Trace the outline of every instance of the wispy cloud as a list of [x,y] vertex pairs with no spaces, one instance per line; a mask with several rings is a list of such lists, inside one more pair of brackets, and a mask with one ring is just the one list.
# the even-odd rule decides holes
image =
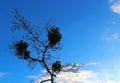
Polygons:
[[102,37],[102,39],[106,41],[115,43],[116,42],[120,42],[120,27],[118,27],[118,23],[120,23],[119,21],[117,24],[115,20],[115,22],[116,24],[109,25],[111,26],[108,28],[106,28],[101,37]]
[[[120,83],[120,78],[119,80],[120,75],[120,71],[118,70],[120,70],[120,66],[114,65],[112,67],[110,66],[103,66],[102,69],[96,71],[92,70],[81,70],[75,73],[73,72],[60,72],[54,80],[56,83]],[[50,77],[47,73],[46,75],[47,72],[46,71],[42,71],[42,74],[39,74],[35,76],[31,75],[27,77],[30,78],[31,78],[35,80],[35,81],[33,82],[38,83],[43,80],[50,79]],[[87,64],[90,66],[94,66],[99,65],[101,64],[98,62],[92,62]],[[49,83],[51,82],[47,82],[45,83]]]
[[115,13],[120,14],[120,0],[109,0],[110,4],[110,6],[111,10]]
[[27,76],[27,78],[35,79],[39,77],[37,76],[36,76],[31,75]]
[[117,23],[118,22],[114,20],[113,22],[112,20],[112,23],[113,25]]
[[[61,73],[57,75],[57,78],[55,78],[55,82],[60,83],[120,83],[120,78],[119,80],[120,74],[119,70],[120,68],[120,67],[114,66],[110,69],[111,68],[106,68],[102,69],[99,71],[93,72],[95,71],[89,70],[90,71],[86,70],[83,70],[79,72],[75,73],[71,72],[61,72]],[[36,82],[40,82],[42,80],[50,78],[49,76],[46,76],[41,78]],[[51,82],[46,82],[49,83]]]
[[107,32],[103,34],[103,39],[109,41],[120,41],[120,33],[118,32]]
[[110,4],[111,3],[115,0],[109,0]]
[[86,64],[86,66],[95,66],[101,64],[98,62],[93,62]]
[[[110,8],[112,12],[116,13],[116,14],[113,19],[113,20],[109,26],[105,31],[102,36],[103,38],[103,39],[111,41],[119,41],[120,39],[120,28],[118,26],[120,25],[118,25],[120,22],[120,15],[119,17],[120,13],[120,0],[109,0]],[[117,16],[117,14],[118,14],[118,15]]]
[[7,75],[5,74],[7,73],[1,72],[0,73],[0,77]]
[[112,11],[118,14],[120,14],[120,3],[117,3],[111,6]]
[[120,34],[118,33],[114,33],[113,35],[113,39],[116,40],[120,40]]
[[35,79],[42,78],[40,77],[45,77],[47,75],[47,71],[45,70],[41,70],[41,74],[35,75],[30,75],[26,76],[26,78]]
[[[61,73],[57,75],[57,77],[54,81],[58,83],[85,83],[83,81],[91,77],[95,78],[96,77],[96,73],[95,73],[91,71],[81,71],[77,73],[69,72],[61,72]],[[47,76],[45,77],[43,77],[38,80],[39,83],[41,80],[49,79],[51,77]],[[49,83],[51,82],[46,82]]]

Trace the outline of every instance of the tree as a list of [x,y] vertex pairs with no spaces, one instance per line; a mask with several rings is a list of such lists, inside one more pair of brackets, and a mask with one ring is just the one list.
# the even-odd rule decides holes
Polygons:
[[[38,64],[36,63],[40,63],[41,66],[48,72],[51,77],[52,78],[48,79],[41,81],[41,83],[48,81],[51,81],[51,83],[55,82],[52,80],[54,80],[53,78],[56,77],[55,73],[58,73],[63,70],[66,71],[74,69],[75,67],[77,68],[81,67],[74,64],[75,65],[62,65],[59,60],[54,62],[50,61],[53,59],[53,53],[61,49],[61,45],[60,42],[62,38],[62,34],[60,32],[59,27],[50,25],[48,25],[45,27],[46,33],[46,35],[42,35],[41,31],[39,27],[35,25],[31,25],[25,18],[24,16],[20,15],[20,12],[16,9],[13,11],[12,12],[14,17],[14,21],[12,21],[12,27],[11,31],[14,32],[18,30],[21,31],[19,30],[25,31],[25,33],[23,37],[21,39],[13,41],[11,45],[10,44],[10,48],[15,55],[18,59],[24,60],[28,62],[30,67],[33,68]],[[71,69],[70,67],[67,69],[68,66],[71,66]],[[36,53],[31,53],[34,52]]]

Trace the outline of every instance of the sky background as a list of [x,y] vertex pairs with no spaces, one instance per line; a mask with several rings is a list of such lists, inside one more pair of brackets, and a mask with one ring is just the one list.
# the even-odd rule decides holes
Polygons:
[[[33,75],[34,76],[40,74],[41,70],[39,65],[33,70],[29,69],[29,68],[24,61],[19,61],[14,55],[9,52],[8,47],[12,40],[12,34],[10,30],[12,25],[11,22],[13,19],[11,12],[12,9],[13,11],[16,7],[17,8],[21,11],[21,14],[25,16],[32,24],[40,25],[42,28],[46,23],[50,23],[59,26],[61,32],[63,36],[62,42],[61,43],[63,44],[63,48],[59,54],[61,55],[60,59],[62,63],[82,63],[86,65],[83,69],[83,70],[95,72],[99,73],[104,71],[106,69],[111,70],[111,73],[113,73],[113,77],[112,79],[116,82],[107,82],[110,83],[120,83],[120,79],[116,81],[116,74],[120,74],[120,72],[117,72],[120,67],[119,64],[120,60],[120,0],[10,0],[0,0],[0,11],[1,9],[0,18],[0,36],[1,40],[0,41],[1,45],[0,50],[0,82],[3,83],[29,83]],[[102,83],[100,82],[94,82],[97,83]]]

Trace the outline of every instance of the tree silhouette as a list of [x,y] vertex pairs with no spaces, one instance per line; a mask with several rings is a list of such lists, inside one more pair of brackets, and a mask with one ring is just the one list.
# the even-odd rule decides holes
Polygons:
[[[24,16],[20,15],[20,13],[16,8],[12,13],[14,17],[14,20],[12,22],[12,27],[11,31],[14,32],[18,30],[25,31],[25,32],[22,38],[18,40],[13,41],[11,45],[10,46],[10,50],[12,50],[12,51],[18,59],[24,60],[28,62],[30,67],[33,68],[38,64],[36,63],[40,63],[41,66],[48,72],[51,77],[52,78],[41,81],[41,83],[48,81],[51,81],[51,83],[54,83],[53,78],[57,76],[54,74],[58,73],[63,70],[63,71],[67,71],[71,70],[75,68],[79,68],[80,66],[74,64],[73,66],[72,64],[66,65],[62,65],[59,60],[54,62],[50,61],[53,59],[53,52],[57,51],[61,49],[61,45],[60,42],[62,38],[62,34],[60,32],[59,27],[50,25],[48,25],[45,27],[45,31],[46,35],[42,35],[42,33],[39,27],[35,25],[31,25],[31,23],[30,23],[26,20]],[[31,53],[34,51],[36,53]],[[70,68],[67,68],[68,67]]]

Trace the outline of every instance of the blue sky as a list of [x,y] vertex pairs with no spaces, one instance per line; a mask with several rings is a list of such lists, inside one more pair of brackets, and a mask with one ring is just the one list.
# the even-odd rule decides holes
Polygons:
[[30,79],[26,78],[30,75],[35,75],[41,72],[39,64],[34,70],[30,70],[28,66],[26,66],[26,63],[18,60],[17,61],[16,57],[9,53],[8,46],[10,43],[12,39],[10,30],[11,26],[11,23],[10,23],[13,19],[12,15],[10,11],[16,8],[20,9],[21,13],[33,24],[40,25],[41,27],[48,23],[54,24],[60,27],[60,30],[63,36],[62,42],[63,46],[63,47],[62,51],[58,54],[62,55],[60,56],[62,63],[81,63],[85,64],[84,70],[93,70],[98,71],[105,68],[110,68],[114,66],[119,66],[120,51],[120,0],[33,0],[11,0],[13,1],[7,0],[1,0],[0,3],[0,11],[1,9],[0,18],[0,36],[1,40],[0,55],[1,56],[0,61],[0,82],[3,83],[9,83],[7,82],[16,83],[26,83],[30,81]]

